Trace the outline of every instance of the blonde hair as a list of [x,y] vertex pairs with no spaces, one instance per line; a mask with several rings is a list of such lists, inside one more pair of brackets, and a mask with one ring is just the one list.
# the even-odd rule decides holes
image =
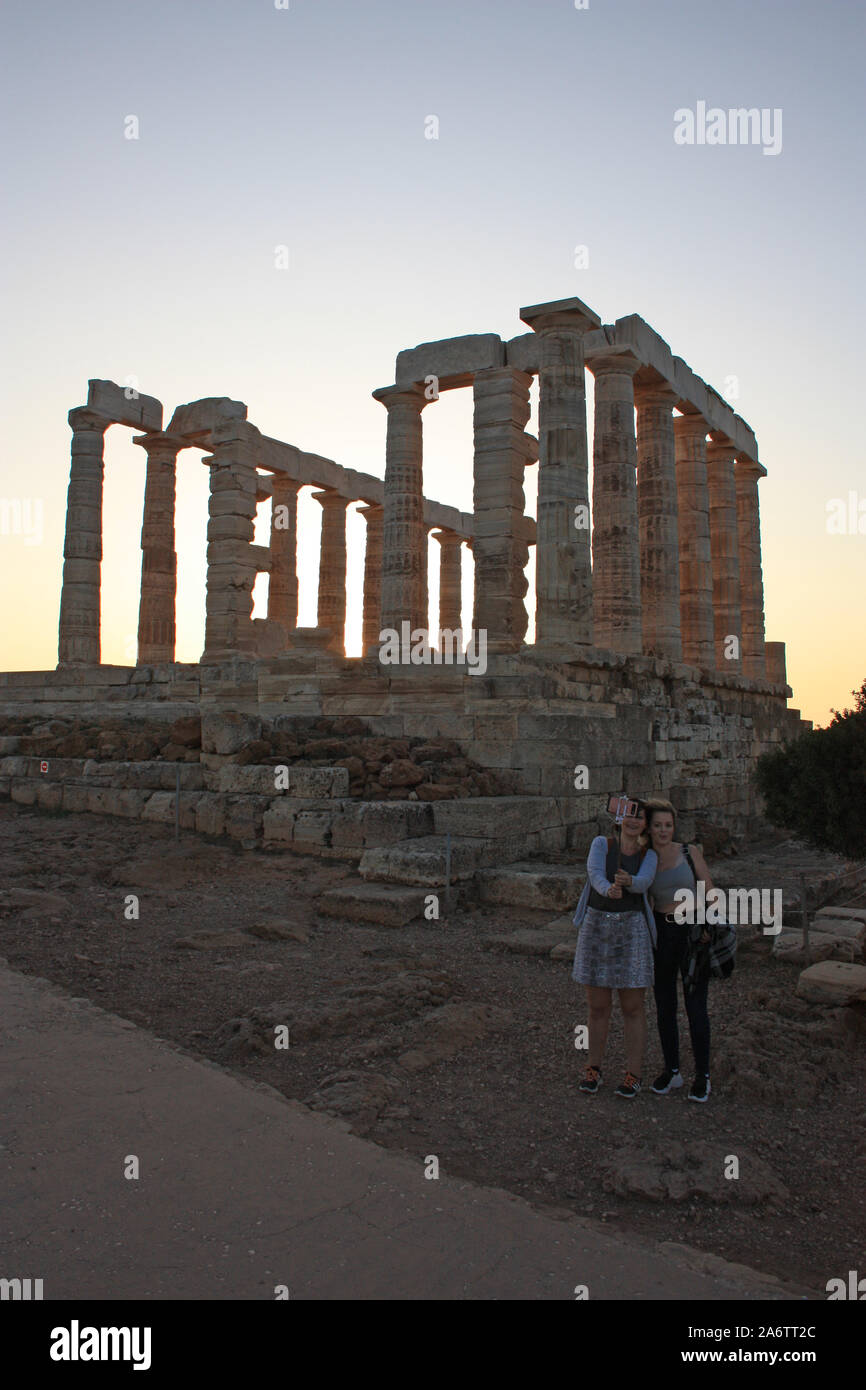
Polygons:
[[677,836],[676,810],[669,800],[659,797],[647,799],[643,804],[645,808],[647,821],[645,833],[647,844],[651,844],[651,826],[654,812],[667,812],[673,816],[673,839],[676,840]]

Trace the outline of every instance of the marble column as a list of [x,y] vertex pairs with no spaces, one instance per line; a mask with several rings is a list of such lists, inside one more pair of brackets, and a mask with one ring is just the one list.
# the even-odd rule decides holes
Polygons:
[[474,379],[474,541],[475,570],[473,630],[486,631],[488,651],[514,652],[523,644],[528,620],[525,602],[527,583],[524,571],[529,557],[524,535],[524,469],[535,444],[523,431],[530,414],[529,390],[532,376],[512,368],[496,368],[477,373]]
[[[737,448],[728,440],[722,437],[712,441],[707,448],[707,467],[711,552],[712,556],[715,663],[720,671],[730,670],[735,673],[742,671],[742,622],[740,600],[740,580],[737,508],[734,463]],[[736,636],[736,647],[729,640]]]
[[461,536],[448,529],[444,528],[433,533],[441,548],[440,561],[439,606],[439,631],[454,631],[461,630],[462,594],[462,575]]
[[594,645],[625,654],[638,654],[642,649],[636,470],[637,460],[634,415],[634,376],[641,364],[631,354],[613,353],[591,358],[588,364],[595,378],[595,408],[592,531]]
[[249,461],[245,443],[240,434],[232,433],[236,422],[229,422],[214,445],[212,455],[203,461],[210,467],[205,644],[201,662],[214,663],[239,655],[250,657],[255,655],[256,639],[252,621],[252,592],[258,571],[257,554],[252,544],[257,501],[257,478],[255,464]]
[[636,393],[637,415],[637,495],[643,647],[644,653],[678,663],[682,661],[680,601],[679,544],[675,433],[672,410],[677,398],[674,391],[663,382],[639,388]]
[[373,392],[373,396],[384,405],[388,413],[384,494],[380,629],[400,631],[402,622],[408,620],[413,630],[427,625],[420,608],[421,546],[423,529],[423,448],[421,412],[428,401],[421,387],[400,388],[393,385]]
[[429,532],[422,520],[422,526],[420,550],[420,565],[418,579],[418,593],[417,606],[421,615],[420,626],[426,630],[429,626],[429,579],[428,574],[429,552]]
[[521,309],[521,317],[539,336],[539,456],[536,577],[536,646],[572,646],[592,643],[592,602],[591,535],[589,527],[588,460],[583,336],[600,325],[600,319],[577,298]]
[[743,658],[743,674],[753,679],[764,680],[766,675],[764,615],[758,481],[767,474],[762,465],[743,457],[737,457],[735,469],[735,479],[740,566],[740,598],[743,634],[742,650]]
[[366,540],[364,574],[362,637],[362,648],[365,655],[379,646],[381,600],[381,574],[384,507],[378,504],[369,504],[357,509],[366,519]]
[[72,428],[70,480],[68,484],[63,575],[60,605],[58,665],[100,664],[100,598],[102,543],[102,507],[104,464],[104,433],[111,422],[82,407],[69,411],[68,420]]
[[709,508],[706,454],[707,422],[700,414],[689,414],[674,419],[679,527],[681,629],[684,662],[706,671],[715,667],[712,564],[709,530]]
[[322,507],[322,519],[318,592],[317,626],[321,629],[331,630],[332,635],[331,646],[342,655],[345,651],[346,589],[346,513],[350,500],[329,489],[311,494]]
[[175,661],[177,565],[175,540],[176,461],[184,442],[163,432],[135,436],[134,442],[146,450],[147,460],[143,518],[141,537],[142,561],[138,637],[138,666]]
[[268,619],[279,623],[288,643],[297,624],[298,612],[297,540],[297,508],[298,494],[302,484],[298,481],[281,474],[273,474],[272,479],[272,506],[270,540],[271,567],[268,594]]

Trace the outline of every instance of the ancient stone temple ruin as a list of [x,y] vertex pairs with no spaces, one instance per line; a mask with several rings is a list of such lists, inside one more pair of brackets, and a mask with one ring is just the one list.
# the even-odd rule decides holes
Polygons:
[[[0,676],[6,734],[0,789],[20,802],[169,821],[255,846],[277,845],[357,862],[363,877],[433,884],[462,879],[520,858],[578,852],[593,833],[606,792],[666,793],[703,836],[740,832],[759,810],[749,776],[757,754],[800,728],[799,713],[788,709],[784,643],[765,642],[758,486],[764,471],[752,429],[638,315],[607,324],[576,298],[521,309],[527,330],[507,341],[489,332],[426,343],[396,355],[395,383],[372,392],[388,414],[384,481],[259,433],[241,402],[213,397],[177,407],[164,428],[160,401],[94,379],[85,404],[69,413],[72,436],[57,671]],[[115,423],[133,428],[147,456],[137,666],[100,665],[100,577],[104,435]],[[206,449],[210,474],[205,641],[200,664],[175,663],[175,469],[183,448]],[[474,509],[470,515],[422,495],[423,414],[444,391],[466,387],[474,396]],[[297,497],[310,484],[322,511],[317,627],[298,628]],[[345,656],[347,506],[361,499],[367,530],[363,604],[363,656]],[[428,637],[433,661],[383,660],[383,636],[428,628],[427,536],[432,531],[440,545],[439,628]],[[460,626],[463,544],[474,557],[473,633],[486,641],[486,667],[473,670],[443,646]],[[536,640],[527,644],[526,569],[531,546],[536,550]],[[585,368],[594,376],[593,483],[589,494]],[[257,504],[272,497],[270,546],[252,544]],[[252,589],[259,572],[270,573],[267,618],[252,620]],[[525,514],[524,469],[539,462],[537,520]],[[527,433],[532,377],[539,381],[539,439]]]

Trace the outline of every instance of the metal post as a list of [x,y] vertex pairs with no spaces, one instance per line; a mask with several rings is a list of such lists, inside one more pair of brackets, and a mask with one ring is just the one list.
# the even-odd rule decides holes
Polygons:
[[446,834],[446,891],[445,895],[446,901],[446,905],[450,908],[451,884],[451,833],[449,830]]
[[175,810],[175,841],[179,840],[179,811],[180,789],[180,764],[176,764],[176,787]]

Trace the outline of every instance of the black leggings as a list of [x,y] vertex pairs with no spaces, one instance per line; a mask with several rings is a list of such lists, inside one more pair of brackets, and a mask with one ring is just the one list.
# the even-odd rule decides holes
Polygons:
[[[679,1068],[679,1036],[677,1018],[677,975],[681,974],[688,929],[686,925],[667,922],[662,914],[655,913],[658,938],[658,945],[654,954],[655,968],[654,991],[656,1002],[658,1028],[666,1069]],[[709,973],[705,973],[697,982],[694,990],[690,992],[683,991],[689,1026],[696,1073],[700,1075],[709,1074],[710,1028],[707,1007]]]

